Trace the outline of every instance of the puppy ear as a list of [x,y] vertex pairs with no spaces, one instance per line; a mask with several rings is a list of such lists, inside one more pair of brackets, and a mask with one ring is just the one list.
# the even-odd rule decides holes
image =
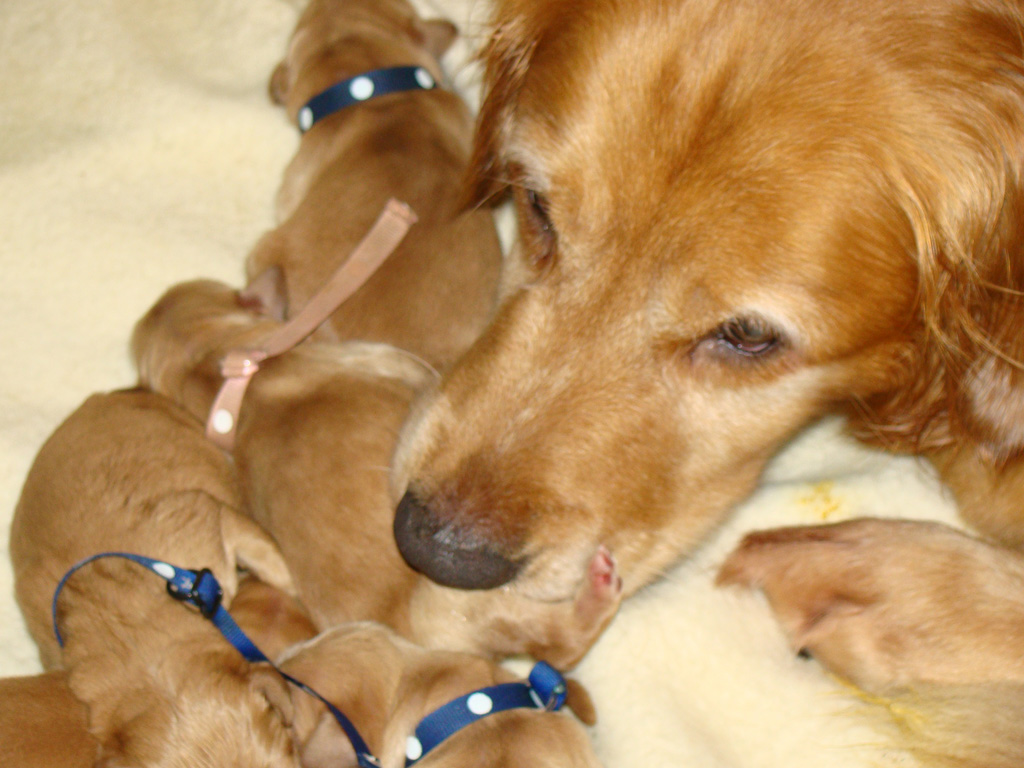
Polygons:
[[452,22],[442,19],[421,20],[417,18],[416,25],[417,32],[422,38],[424,47],[430,52],[433,57],[439,60],[448,50],[458,36],[458,29]]
[[266,663],[258,663],[252,665],[249,671],[249,684],[254,693],[264,698],[286,727],[292,727],[295,712],[291,687],[278,672]]
[[235,508],[219,502],[211,502],[217,505],[216,512],[219,516],[220,527],[228,562],[247,570],[264,582],[285,592],[291,596],[296,594],[293,578],[278,545],[266,530]]
[[268,92],[271,102],[280,106],[285,106],[289,88],[290,71],[286,63],[282,61],[274,70],[268,84]]
[[536,43],[522,32],[523,22],[512,20],[498,26],[493,32],[481,55],[485,69],[485,90],[477,120],[473,149],[469,166],[465,201],[468,208],[487,203],[497,203],[509,187],[501,148],[510,125],[515,107]]
[[566,704],[581,722],[588,726],[594,726],[597,722],[597,715],[596,708],[588,691],[581,683],[572,678],[566,678],[567,692]]
[[240,306],[247,310],[267,315],[279,321],[284,321],[288,310],[287,293],[284,274],[280,267],[275,265],[265,270],[255,277],[249,283],[238,295]]

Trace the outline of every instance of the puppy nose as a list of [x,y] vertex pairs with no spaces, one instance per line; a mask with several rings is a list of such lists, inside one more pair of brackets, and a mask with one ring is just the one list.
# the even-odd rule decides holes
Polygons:
[[520,569],[521,561],[512,560],[498,551],[492,543],[478,537],[470,530],[462,530],[449,523],[439,522],[429,509],[410,492],[406,492],[398,505],[394,521],[394,536],[401,554],[411,567],[441,585],[463,589],[489,589],[498,587],[510,581]]

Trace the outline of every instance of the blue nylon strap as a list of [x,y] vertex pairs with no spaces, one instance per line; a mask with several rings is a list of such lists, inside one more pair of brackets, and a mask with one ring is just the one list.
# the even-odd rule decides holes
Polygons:
[[408,740],[406,766],[411,766],[450,736],[469,725],[487,716],[512,709],[527,708],[554,711],[562,707],[566,697],[566,684],[561,674],[545,662],[538,662],[531,671],[527,683],[509,683],[483,688],[460,697],[439,708],[424,718],[415,730],[415,735]]
[[438,86],[435,79],[425,68],[416,66],[401,66],[374,70],[340,82],[321,92],[308,101],[298,114],[299,129],[304,133],[320,120],[351,105],[391,93],[414,90],[430,90]]
[[325,704],[349,739],[356,754],[359,768],[380,768],[380,764],[352,722],[336,707],[307,685],[277,668],[243,631],[222,605],[222,590],[217,580],[207,568],[197,571],[181,568],[162,561],[130,553],[108,552],[90,556],[73,565],[60,581],[55,591],[52,603],[54,630],[58,643],[64,647],[57,620],[57,602],[62,589],[72,575],[82,567],[98,559],[110,557],[122,558],[138,564],[157,574],[167,582],[167,591],[173,597],[198,609],[203,616],[210,620],[232,646],[249,662],[267,662],[287,681]]

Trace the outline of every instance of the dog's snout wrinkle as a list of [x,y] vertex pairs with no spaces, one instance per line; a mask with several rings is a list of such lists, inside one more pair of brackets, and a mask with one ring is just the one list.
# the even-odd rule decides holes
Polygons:
[[516,576],[523,561],[510,558],[497,550],[493,543],[481,538],[469,529],[461,529],[449,522],[442,522],[411,492],[406,492],[398,505],[394,521],[394,536],[400,552],[409,566],[441,585],[463,589],[492,589],[507,583]]

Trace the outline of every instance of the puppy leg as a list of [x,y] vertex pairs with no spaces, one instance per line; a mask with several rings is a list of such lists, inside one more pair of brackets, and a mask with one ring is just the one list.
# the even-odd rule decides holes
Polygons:
[[780,529],[749,534],[724,563],[718,575],[718,584],[737,584],[762,590],[795,648],[808,651],[831,670],[869,692],[883,694],[918,683],[967,684],[1024,679],[1024,557],[938,524],[912,521],[863,519],[832,525]]

